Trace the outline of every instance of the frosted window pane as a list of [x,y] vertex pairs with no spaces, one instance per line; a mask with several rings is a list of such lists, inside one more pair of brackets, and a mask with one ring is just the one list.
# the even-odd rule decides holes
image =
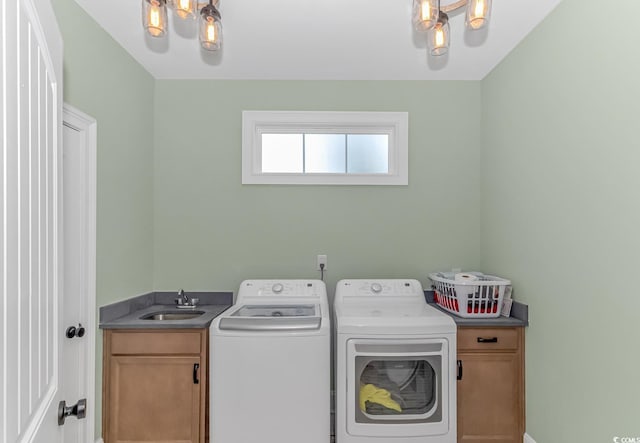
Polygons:
[[303,173],[303,138],[302,134],[262,134],[262,173]]
[[305,171],[311,173],[345,173],[345,134],[305,134]]
[[347,137],[347,157],[348,173],[363,174],[386,174],[389,172],[388,157],[388,135],[384,134],[349,134]]

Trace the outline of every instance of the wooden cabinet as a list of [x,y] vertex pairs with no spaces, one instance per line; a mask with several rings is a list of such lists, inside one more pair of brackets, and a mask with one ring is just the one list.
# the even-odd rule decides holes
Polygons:
[[103,435],[105,443],[161,442],[166,443],[205,443],[208,337],[206,329],[145,330],[104,330],[103,376]]
[[462,376],[457,385],[457,423],[458,443],[521,443],[525,429],[524,376],[524,332],[522,327],[458,327],[458,360],[460,360]]

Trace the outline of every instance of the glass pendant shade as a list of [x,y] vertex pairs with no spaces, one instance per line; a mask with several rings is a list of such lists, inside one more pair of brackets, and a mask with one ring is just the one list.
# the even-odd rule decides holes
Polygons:
[[412,17],[413,24],[416,30],[420,32],[425,32],[434,27],[437,22],[440,6],[440,0],[413,0]]
[[170,5],[177,15],[182,19],[193,19],[196,17],[197,9],[197,0],[170,0]]
[[465,24],[466,22],[467,27],[473,30],[477,30],[486,26],[489,22],[491,10],[491,0],[469,0],[467,6]]
[[438,20],[436,24],[432,29],[428,31],[428,43],[430,54],[433,56],[440,56],[445,54],[449,51],[450,37],[450,32],[448,20],[448,16],[444,13],[440,12]]
[[199,37],[202,48],[209,51],[215,51],[221,48],[222,40],[222,30],[220,13],[214,5],[209,4],[202,8],[199,29]]
[[144,29],[153,37],[161,37],[165,35],[167,28],[167,19],[166,0],[142,0],[142,16]]

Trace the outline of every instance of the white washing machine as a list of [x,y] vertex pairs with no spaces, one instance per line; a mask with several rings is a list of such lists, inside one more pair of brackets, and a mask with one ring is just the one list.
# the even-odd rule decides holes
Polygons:
[[456,443],[456,326],[451,317],[426,304],[421,284],[416,280],[394,280],[342,280],[338,282],[334,302],[336,333],[336,443]]
[[214,320],[210,329],[210,441],[218,443],[328,443],[330,434],[330,321],[325,284],[319,280],[245,280],[240,286],[235,305]]

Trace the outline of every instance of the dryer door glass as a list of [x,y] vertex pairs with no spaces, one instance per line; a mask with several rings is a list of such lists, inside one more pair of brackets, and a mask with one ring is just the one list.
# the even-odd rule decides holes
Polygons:
[[[439,349],[419,355],[411,351],[402,356],[403,345],[389,345],[387,350],[379,349],[375,352],[360,352],[355,357],[356,398],[355,421],[359,423],[415,423],[438,422],[442,419],[441,405],[442,401],[441,377],[442,373],[442,356]],[[440,344],[428,344],[423,346],[440,347]]]

